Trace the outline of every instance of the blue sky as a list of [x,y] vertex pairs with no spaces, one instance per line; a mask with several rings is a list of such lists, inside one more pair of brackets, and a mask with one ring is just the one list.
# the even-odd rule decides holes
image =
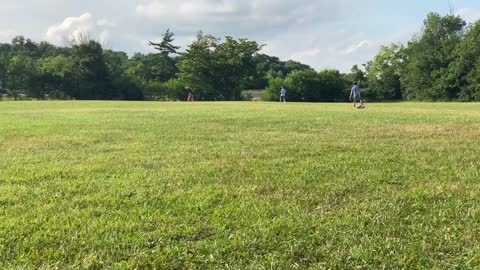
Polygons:
[[[387,31],[392,31],[400,32],[405,26],[421,24],[429,12],[436,12],[443,15],[450,13],[450,6],[448,0],[423,0],[419,1],[409,0],[404,1],[376,1],[374,7],[368,11],[369,17],[378,17],[382,24],[390,26],[388,27],[376,27],[376,20],[367,20],[365,27],[371,28],[372,35],[377,30],[379,35],[388,34]],[[480,16],[480,1],[471,0],[467,1],[463,0],[449,1],[453,4],[454,12],[458,13],[460,11],[468,9]]]
[[[344,72],[349,70],[353,64],[360,64],[372,59],[382,45],[387,45],[393,42],[406,42],[416,33],[420,31],[424,19],[429,12],[433,11],[443,14],[450,13],[449,0],[409,0],[397,1],[375,0],[294,0],[105,0],[0,0],[0,42],[6,42],[16,35],[23,35],[35,40],[45,40],[60,45],[67,39],[81,32],[88,32],[94,38],[102,42],[105,47],[116,50],[123,50],[129,53],[151,51],[147,44],[149,40],[157,40],[168,27],[176,33],[176,42],[184,48],[192,41],[198,30],[221,37],[227,35],[252,39],[267,45],[263,52],[280,57],[285,60],[292,59],[306,63],[319,70],[325,68],[337,68]],[[456,12],[470,22],[480,19],[480,1],[466,0],[451,0]]]

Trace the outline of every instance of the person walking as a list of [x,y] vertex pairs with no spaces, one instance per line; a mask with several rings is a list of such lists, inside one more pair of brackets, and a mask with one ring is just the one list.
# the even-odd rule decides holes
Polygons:
[[282,102],[286,103],[286,96],[287,92],[285,88],[283,87],[285,86],[282,86],[280,92],[280,102]]
[[365,107],[363,103],[363,101],[361,97],[360,88],[358,85],[358,82],[355,82],[353,87],[351,91],[350,98],[351,102],[353,99],[353,107],[356,108],[357,103],[358,103],[362,104],[357,108],[360,109],[364,109]]

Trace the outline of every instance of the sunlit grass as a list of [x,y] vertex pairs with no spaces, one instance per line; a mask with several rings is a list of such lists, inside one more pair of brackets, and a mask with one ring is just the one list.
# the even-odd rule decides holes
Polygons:
[[479,104],[413,103],[367,104],[367,110],[355,110],[348,104],[206,103],[49,102],[0,102],[0,268],[55,269],[71,268],[244,269],[366,269],[391,268],[448,269],[456,268],[471,269],[480,266],[480,146],[480,108]]

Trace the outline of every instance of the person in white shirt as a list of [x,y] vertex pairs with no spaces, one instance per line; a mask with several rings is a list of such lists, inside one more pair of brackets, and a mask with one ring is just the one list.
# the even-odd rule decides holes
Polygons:
[[286,102],[286,94],[287,92],[285,88],[284,87],[284,86],[281,87],[280,96],[280,102]]

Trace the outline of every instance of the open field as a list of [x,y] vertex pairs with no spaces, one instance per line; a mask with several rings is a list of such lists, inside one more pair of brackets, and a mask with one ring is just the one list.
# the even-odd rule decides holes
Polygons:
[[480,266],[480,104],[410,103],[369,104],[366,111],[353,110],[349,104],[208,103],[76,102],[0,102],[0,269],[64,269],[73,268],[96,269],[370,269],[474,269]]

